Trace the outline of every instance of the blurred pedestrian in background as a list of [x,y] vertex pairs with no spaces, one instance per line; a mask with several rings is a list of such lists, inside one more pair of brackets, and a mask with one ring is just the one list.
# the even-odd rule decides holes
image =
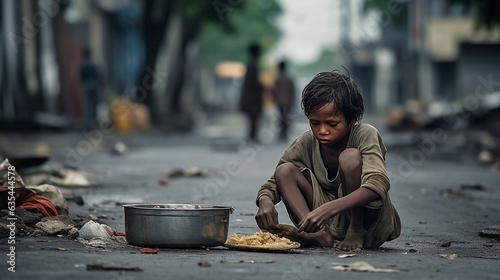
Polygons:
[[262,110],[262,94],[264,87],[259,80],[258,69],[258,60],[260,56],[260,46],[253,42],[248,49],[250,56],[249,62],[248,62],[243,84],[241,91],[240,107],[243,113],[247,115],[249,122],[249,140],[258,142],[258,123]]
[[102,74],[99,65],[92,59],[91,50],[87,46],[83,51],[83,59],[79,71],[80,77],[82,84],[84,92],[84,125],[88,127],[96,126],[97,122],[97,108],[100,101],[100,88],[102,81]]
[[295,88],[293,80],[287,75],[286,70],[286,61],[279,62],[279,76],[276,81],[272,92],[276,103],[277,108],[280,114],[280,129],[281,127],[279,138],[282,141],[286,141],[288,136],[288,129],[291,121],[290,114],[292,108],[295,103]]

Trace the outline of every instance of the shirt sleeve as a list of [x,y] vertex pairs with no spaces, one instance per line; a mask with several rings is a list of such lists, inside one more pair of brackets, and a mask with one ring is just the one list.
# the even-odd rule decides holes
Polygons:
[[[292,163],[299,168],[306,166],[307,157],[307,153],[308,149],[306,145],[308,141],[307,133],[303,133],[303,134],[293,141],[291,145],[287,148],[275,168],[285,163]],[[273,174],[267,181],[267,182],[262,185],[258,191],[256,199],[256,205],[259,206],[259,200],[263,195],[267,196],[271,198],[274,204],[280,203],[281,198],[277,188],[276,182]]]
[[385,202],[390,186],[390,181],[387,172],[385,158],[386,148],[378,131],[372,125],[366,125],[358,131],[357,138],[359,141],[357,146],[362,156],[362,164],[361,187],[365,187],[377,193],[381,197],[380,201],[375,201],[371,203],[374,208],[379,208],[375,205],[380,205]]

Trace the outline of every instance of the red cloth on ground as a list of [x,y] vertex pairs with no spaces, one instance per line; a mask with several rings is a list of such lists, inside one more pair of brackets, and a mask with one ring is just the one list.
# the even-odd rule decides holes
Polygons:
[[[28,189],[16,188],[15,191],[15,199],[16,207],[20,207],[26,210],[34,210],[41,213],[45,216],[57,216],[58,213],[53,203],[47,198],[41,195],[37,195]],[[8,205],[9,189],[8,187],[0,187],[0,203],[1,209],[6,209]]]

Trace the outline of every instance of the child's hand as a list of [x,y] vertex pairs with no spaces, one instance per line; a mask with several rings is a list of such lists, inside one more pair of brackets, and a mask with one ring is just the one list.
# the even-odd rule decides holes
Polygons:
[[316,232],[324,228],[327,224],[329,220],[333,215],[329,208],[327,203],[317,208],[309,213],[299,224],[298,231],[304,231],[310,233]]
[[263,230],[271,232],[278,230],[278,214],[275,207],[270,198],[266,196],[262,196],[259,200],[259,209],[255,217],[258,227]]

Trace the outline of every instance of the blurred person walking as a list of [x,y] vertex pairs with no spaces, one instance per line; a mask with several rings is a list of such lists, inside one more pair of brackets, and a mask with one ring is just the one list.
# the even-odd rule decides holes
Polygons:
[[248,50],[250,55],[250,59],[248,63],[241,91],[240,107],[241,111],[247,115],[249,122],[249,140],[257,142],[258,140],[258,123],[262,110],[262,103],[263,101],[262,94],[264,87],[259,80],[258,73],[258,60],[260,56],[260,45],[254,43],[249,46]]
[[83,51],[83,59],[79,71],[80,77],[82,84],[84,92],[84,125],[88,127],[96,126],[97,122],[97,108],[100,101],[100,87],[102,80],[102,76],[100,68],[96,62],[92,59],[91,50],[87,47]]
[[272,93],[276,103],[277,108],[280,114],[280,132],[279,139],[282,141],[286,141],[288,136],[288,129],[291,121],[290,114],[292,108],[295,103],[295,88],[293,80],[286,74],[286,61],[279,62],[279,76],[276,81]]

